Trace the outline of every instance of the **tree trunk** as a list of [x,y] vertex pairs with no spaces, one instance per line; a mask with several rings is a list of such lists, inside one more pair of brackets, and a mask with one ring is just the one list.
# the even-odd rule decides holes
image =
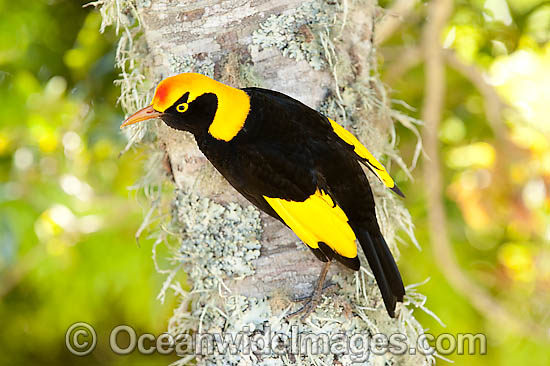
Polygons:
[[[119,65],[123,69],[122,102],[128,113],[150,101],[152,87],[163,78],[182,72],[199,72],[236,87],[257,86],[280,91],[322,111],[352,130],[378,158],[384,152],[402,164],[394,150],[392,113],[387,104],[384,91],[371,68],[374,51],[371,44],[375,4],[370,0],[361,1],[235,0],[162,0],[123,2],[124,10],[116,0],[104,0],[101,8],[106,24],[115,22],[123,29],[118,54]],[[130,141],[135,142],[146,134],[153,137],[156,150],[164,150],[176,189],[172,202],[171,221],[167,230],[180,241],[174,258],[177,268],[183,267],[192,290],[185,292],[174,282],[171,286],[182,300],[169,326],[170,333],[235,333],[248,328],[249,336],[268,331],[292,336],[291,325],[298,325],[301,333],[345,334],[349,337],[358,332],[364,335],[403,333],[412,347],[423,330],[406,306],[398,307],[399,318],[393,320],[388,317],[375,282],[367,267],[356,273],[338,264],[333,264],[327,278],[337,284],[305,323],[298,318],[285,319],[284,315],[301,307],[290,300],[311,294],[322,265],[288,228],[254,208],[219,175],[199,151],[191,135],[173,130],[159,122],[146,129],[137,126]],[[281,365],[285,363],[336,365],[350,363],[416,365],[432,363],[434,357],[418,354],[410,356],[407,345],[405,355],[398,355],[387,352],[380,355],[370,354],[365,346],[363,352],[338,354],[335,350],[317,353],[287,349],[283,352],[247,353],[245,349],[231,355],[218,351],[196,356],[198,364],[250,364]],[[395,253],[396,232],[400,227],[410,231],[410,217],[401,204],[376,181],[371,180],[378,207],[377,213],[383,232]],[[407,296],[406,305],[418,305],[421,295]],[[182,365],[195,355],[181,359]]]

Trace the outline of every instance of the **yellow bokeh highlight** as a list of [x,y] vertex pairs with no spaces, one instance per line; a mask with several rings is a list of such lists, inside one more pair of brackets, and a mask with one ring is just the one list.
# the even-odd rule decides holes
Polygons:
[[478,172],[471,170],[467,170],[456,177],[448,189],[449,196],[456,201],[462,213],[464,220],[468,226],[476,230],[486,230],[491,224],[491,218],[484,205],[484,196],[483,191],[479,189],[481,184]]
[[455,116],[451,116],[443,121],[440,128],[439,132],[439,136],[442,141],[448,143],[458,143],[462,141],[466,135],[466,128],[464,122],[459,118]]
[[[478,54],[481,43],[483,40],[483,35],[477,27],[467,24],[459,24],[448,28],[445,44],[452,47],[460,58],[469,63],[473,62]],[[448,38],[450,32],[453,38],[452,43]]]
[[500,248],[498,254],[499,262],[508,269],[510,275],[515,281],[528,282],[533,281],[535,276],[533,257],[528,248],[523,245],[514,243],[507,243]]
[[511,181],[516,184],[523,184],[529,177],[529,173],[525,170],[525,166],[522,164],[514,164],[510,166],[508,173]]
[[68,248],[68,242],[62,238],[60,237],[53,237],[46,242],[46,247],[47,253],[53,256],[58,256],[62,255],[66,253]]
[[10,140],[8,135],[2,132],[0,132],[0,155],[2,155],[8,151],[10,144]]
[[451,168],[456,169],[462,169],[475,167],[480,168],[486,168],[490,167],[494,164],[496,157],[496,152],[493,146],[485,142],[477,142],[471,144],[451,149],[447,155],[446,158],[447,165]]
[[53,152],[57,148],[59,141],[56,134],[52,131],[48,131],[39,138],[39,147],[41,151],[45,153],[49,153]]
[[519,146],[530,150],[537,154],[541,154],[550,151],[550,143],[547,136],[535,129],[529,126],[513,125],[510,132],[510,138],[515,144]]
[[87,63],[88,59],[85,50],[80,49],[78,48],[67,51],[64,56],[63,59],[67,66],[74,69],[79,69],[85,67]]
[[48,210],[41,214],[39,218],[36,220],[34,228],[37,235],[39,239],[44,240],[60,234],[64,231],[62,227],[55,222],[51,216]]
[[47,119],[42,114],[36,113],[32,113],[28,118],[27,123],[29,126],[30,135],[32,138],[38,145],[41,151],[45,153],[50,153],[54,151],[59,144],[59,139],[58,135],[56,131],[53,127],[51,121]]
[[484,208],[479,200],[477,201],[472,201],[462,206],[463,208],[462,213],[463,211],[464,218],[469,227],[478,230],[484,230],[490,226],[490,218],[488,214]]
[[[515,115],[520,118],[523,122],[541,132],[548,141],[550,133],[550,124],[548,120],[548,112],[550,104],[550,43],[543,48],[538,47],[538,44],[519,46],[524,48],[509,55],[497,58],[490,69],[490,81],[492,85],[496,86],[507,102],[520,113]],[[511,120],[509,124],[516,125],[519,121]],[[528,132],[522,131],[517,133],[524,134]],[[529,38],[525,38],[524,42]]]

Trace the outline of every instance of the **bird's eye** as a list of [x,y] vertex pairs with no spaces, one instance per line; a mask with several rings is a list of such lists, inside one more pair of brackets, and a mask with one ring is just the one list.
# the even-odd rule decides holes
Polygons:
[[178,112],[183,113],[187,111],[188,107],[188,103],[182,103],[178,105],[177,106],[176,108]]

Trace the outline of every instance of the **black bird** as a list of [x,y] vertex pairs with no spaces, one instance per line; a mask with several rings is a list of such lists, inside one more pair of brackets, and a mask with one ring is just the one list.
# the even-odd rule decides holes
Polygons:
[[396,302],[402,302],[405,291],[398,268],[381,232],[376,218],[374,198],[367,178],[361,167],[362,163],[387,186],[399,195],[404,196],[385,169],[353,135],[334,121],[291,97],[275,91],[258,88],[233,88],[200,74],[185,73],[165,79],[158,85],[151,105],[137,112],[124,121],[121,127],[153,118],[159,118],[172,128],[192,133],[201,151],[223,176],[245,197],[256,206],[289,227],[313,252],[319,260],[326,262],[311,300],[304,308],[306,317],[311,313],[319,299],[330,262],[335,259],[353,270],[359,270],[360,264],[357,254],[356,239],[360,243],[380,290],[389,316],[395,317]]

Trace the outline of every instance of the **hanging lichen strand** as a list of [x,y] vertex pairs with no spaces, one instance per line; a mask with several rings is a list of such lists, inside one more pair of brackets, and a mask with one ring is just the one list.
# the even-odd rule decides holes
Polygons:
[[[116,61],[121,69],[121,103],[126,112],[133,112],[148,102],[154,85],[163,77],[187,71],[200,72],[239,86],[270,86],[280,71],[265,67],[273,58],[284,64],[279,68],[310,68],[320,83],[314,91],[310,84],[300,88],[292,77],[279,84],[280,88],[318,95],[322,111],[354,132],[378,159],[387,156],[386,167],[393,161],[408,174],[408,169],[397,153],[393,119],[414,130],[416,121],[392,110],[375,69],[374,51],[370,39],[375,4],[369,1],[303,1],[281,0],[272,6],[263,1],[190,2],[105,0],[94,3],[100,7],[105,25],[115,24],[121,35]],[[237,334],[244,331],[248,338],[268,332],[292,337],[296,332],[322,334],[330,339],[337,335],[350,338],[355,334],[367,335],[400,333],[406,336],[410,348],[414,347],[423,330],[412,314],[415,308],[424,309],[425,297],[416,292],[416,285],[408,286],[404,306],[400,306],[399,317],[393,320],[388,317],[373,277],[367,267],[356,273],[340,270],[330,279],[337,284],[305,323],[298,318],[285,319],[285,314],[299,306],[291,302],[284,291],[266,293],[254,278],[277,282],[265,276],[265,247],[260,248],[270,224],[257,210],[237,196],[198,152],[190,136],[169,137],[161,124],[151,124],[148,129],[133,130],[129,144],[141,141],[147,135],[147,143],[156,153],[148,174],[140,185],[153,202],[140,231],[148,226],[158,243],[172,242],[171,268],[159,271],[168,275],[159,297],[163,300],[166,290],[171,290],[181,299],[167,329],[172,334]],[[196,358],[199,365],[282,365],[286,364],[311,365],[385,364],[414,365],[433,364],[434,356],[409,353],[408,347],[403,354],[385,353],[339,354],[333,350],[323,352],[289,349],[252,352],[242,349],[237,352],[215,348],[211,353],[197,355],[191,350],[176,363],[183,365]],[[174,7],[181,22],[199,22],[205,17],[212,28],[217,19],[209,17],[223,9],[229,9],[226,17],[261,18],[247,37],[231,41],[231,34],[215,42],[204,42],[205,52],[197,52],[199,40],[191,45],[177,33],[182,24],[168,24],[164,29],[157,19],[174,19],[164,12]],[[377,205],[377,214],[383,233],[394,253],[398,255],[396,244],[398,232],[403,232],[416,244],[410,215],[398,199],[373,178],[371,184]],[[168,196],[172,204],[164,206],[160,187],[168,181],[161,163],[165,157],[164,149],[167,154],[178,190]],[[290,236],[297,247],[284,247],[306,257],[305,246]],[[176,273],[183,267],[190,287],[176,280]],[[255,284],[256,288],[237,292],[238,282]],[[156,47],[151,43],[159,40],[159,33],[170,40]],[[165,212],[170,212],[170,220],[157,219]],[[140,25],[142,16],[152,20]],[[219,48],[219,44],[233,48],[229,50]],[[288,61],[276,59],[283,54]],[[303,293],[311,290],[308,282]],[[252,26],[243,20],[243,28]],[[153,20],[153,13],[163,14]]]

